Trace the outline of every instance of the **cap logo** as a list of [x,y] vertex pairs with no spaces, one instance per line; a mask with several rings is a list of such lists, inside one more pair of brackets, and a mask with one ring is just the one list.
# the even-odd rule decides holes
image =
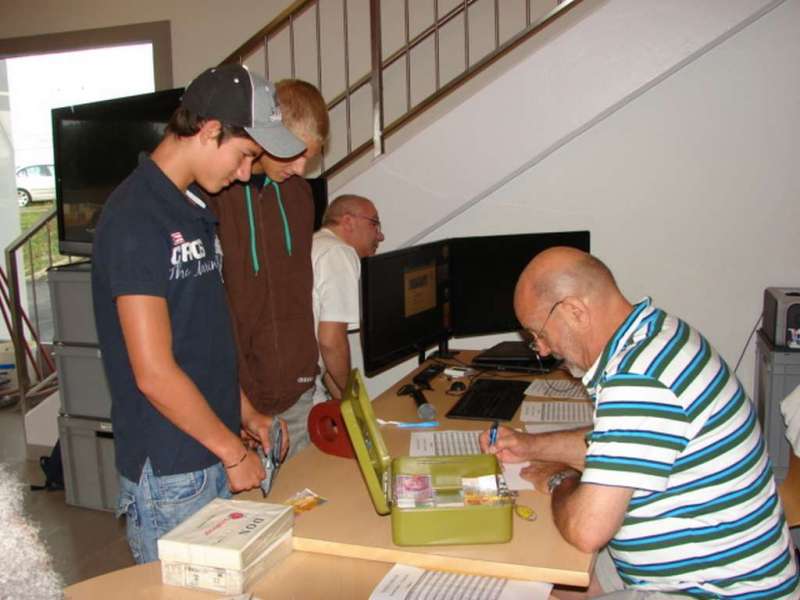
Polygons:
[[282,114],[277,101],[275,93],[270,88],[269,84],[265,84],[264,87],[265,91],[268,93],[272,100],[272,109],[269,118],[270,122],[282,122]]

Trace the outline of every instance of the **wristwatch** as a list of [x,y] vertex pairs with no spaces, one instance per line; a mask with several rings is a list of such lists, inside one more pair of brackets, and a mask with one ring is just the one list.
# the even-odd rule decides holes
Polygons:
[[548,491],[550,494],[567,479],[576,478],[580,478],[580,473],[572,469],[565,469],[554,474],[549,478],[547,483]]

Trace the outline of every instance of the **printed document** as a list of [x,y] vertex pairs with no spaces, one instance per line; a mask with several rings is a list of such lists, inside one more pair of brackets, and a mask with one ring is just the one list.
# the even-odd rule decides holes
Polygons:
[[581,382],[576,380],[548,380],[538,379],[531,382],[525,391],[525,395],[533,396],[546,397],[581,400],[588,400],[589,398],[585,388]]
[[521,418],[522,422],[547,423],[572,423],[578,426],[592,424],[594,408],[593,404],[589,402],[551,401],[526,401],[522,403]]
[[549,596],[552,588],[551,584],[538,582],[514,580],[485,576],[459,574],[439,571],[433,571],[397,563],[386,575],[372,593],[369,600],[449,600],[455,598],[463,600],[546,600]]
[[478,438],[482,431],[444,430],[442,431],[414,431],[411,435],[411,445],[409,454],[413,457],[428,456],[448,456],[481,454]]

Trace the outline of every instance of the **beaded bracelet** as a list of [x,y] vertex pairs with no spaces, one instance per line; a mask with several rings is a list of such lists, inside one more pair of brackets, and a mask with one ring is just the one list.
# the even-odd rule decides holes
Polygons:
[[247,456],[249,451],[245,448],[244,453],[240,459],[236,462],[230,465],[225,465],[224,468],[227,469],[231,469],[241,464],[245,460]]

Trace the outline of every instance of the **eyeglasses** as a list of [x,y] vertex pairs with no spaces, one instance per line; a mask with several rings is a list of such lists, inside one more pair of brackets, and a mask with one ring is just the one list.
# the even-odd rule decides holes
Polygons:
[[374,225],[376,229],[380,232],[382,228],[381,221],[377,218],[370,217],[362,215],[354,214],[350,215],[354,217],[363,219],[368,221]]
[[548,322],[555,310],[566,299],[561,299],[553,304],[546,317],[545,321],[537,332],[530,332],[531,340],[530,338],[529,347],[539,356],[538,350],[539,340],[541,339]]

